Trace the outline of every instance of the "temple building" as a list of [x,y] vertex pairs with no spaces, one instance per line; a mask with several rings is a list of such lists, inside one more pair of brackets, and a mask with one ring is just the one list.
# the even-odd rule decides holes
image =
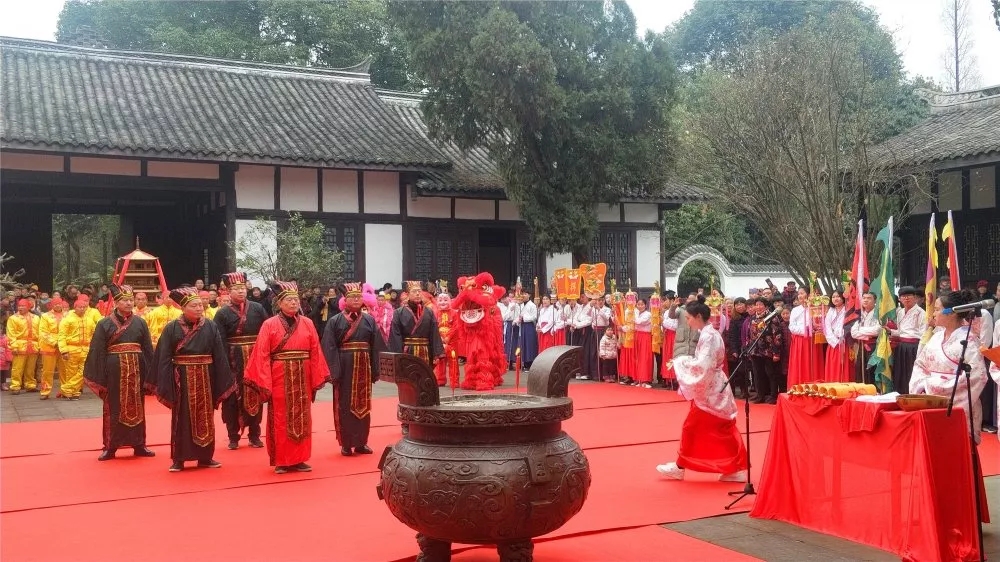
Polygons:
[[[27,279],[51,280],[53,269],[51,216],[55,214],[113,214],[121,216],[120,238],[126,251],[138,236],[144,249],[158,256],[168,283],[217,278],[236,261],[231,243],[259,216],[279,224],[293,211],[324,224],[328,243],[344,253],[346,278],[398,285],[404,279],[449,279],[483,270],[492,271],[500,283],[549,279],[556,268],[574,266],[570,254],[545,255],[533,247],[526,227],[484,150],[463,151],[431,141],[420,113],[418,95],[378,90],[372,85],[366,67],[331,70],[170,55],[95,49],[1,37],[3,98],[0,138],[0,177],[3,251],[15,256],[11,268],[25,268]],[[617,205],[595,205],[601,230],[592,243],[591,261],[608,263],[610,276],[646,288],[661,279],[661,213],[682,203],[704,200],[702,193],[684,185],[666,185],[654,192],[623,193]]]
[[[897,233],[900,243],[900,284],[924,285],[926,277],[929,214],[952,212],[955,222],[959,267],[963,286],[974,286],[978,280],[990,281],[990,294],[1000,278],[1000,154],[1000,85],[959,93],[919,92],[929,105],[930,114],[924,121],[877,146],[872,153],[875,164],[889,164],[920,177],[920,193],[912,197],[915,204],[909,218]],[[946,248],[942,244],[939,248],[939,273],[947,268]],[[939,231],[948,218],[940,214],[935,218]]]

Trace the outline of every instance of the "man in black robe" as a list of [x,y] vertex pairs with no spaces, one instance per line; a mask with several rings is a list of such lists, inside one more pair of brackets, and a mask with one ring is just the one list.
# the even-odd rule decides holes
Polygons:
[[432,367],[435,361],[444,354],[434,310],[424,307],[422,286],[419,281],[407,281],[408,301],[395,311],[391,327],[389,347],[391,351],[399,353],[407,353],[424,359]]
[[216,314],[214,320],[226,345],[229,359],[229,365],[237,383],[237,391],[222,403],[222,416],[227,428],[229,440],[228,449],[237,449],[244,428],[248,429],[249,446],[261,449],[264,445],[261,440],[262,400],[255,389],[244,384],[244,370],[251,354],[261,326],[268,316],[262,305],[247,298],[246,277],[244,273],[235,272],[224,274],[224,281],[230,292],[231,302],[229,306],[220,308]]
[[378,354],[385,346],[373,316],[362,312],[362,283],[347,283],[345,287],[345,311],[337,314],[328,321],[323,335],[322,344],[334,389],[333,405],[336,435],[344,456],[350,456],[354,453],[371,454],[372,450],[367,445],[370,430],[372,385],[378,378]]
[[84,377],[87,384],[103,401],[103,451],[97,460],[104,461],[114,458],[119,447],[133,447],[135,456],[152,457],[156,454],[147,448],[144,403],[144,394],[152,392],[154,352],[148,328],[144,320],[133,314],[133,294],[131,286],[112,284],[110,290],[116,308],[96,326],[84,367]]
[[219,331],[214,322],[205,319],[200,297],[194,287],[183,287],[170,292],[170,298],[182,308],[182,316],[166,325],[156,345],[156,394],[159,401],[171,409],[171,473],[183,470],[185,461],[198,461],[198,467],[219,468],[221,464],[213,459],[215,447],[214,409],[226,398],[236,391],[236,382],[232,375]]

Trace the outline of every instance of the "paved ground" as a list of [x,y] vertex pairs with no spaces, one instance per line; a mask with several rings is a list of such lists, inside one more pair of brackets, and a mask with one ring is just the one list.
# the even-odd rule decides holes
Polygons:
[[[899,559],[883,551],[779,522],[751,519],[745,513],[664,525],[668,528],[714,544],[770,562],[845,561],[888,561]],[[41,401],[37,393],[23,393],[16,396],[6,392],[0,393],[0,422],[7,423],[97,417],[101,415],[101,402],[86,388],[80,401],[52,399]],[[987,493],[994,523],[984,527],[986,550],[989,559],[1000,560],[1000,477],[987,478]],[[379,381],[374,387],[373,397],[396,396],[395,385]],[[317,401],[330,401],[333,397],[331,387],[327,386],[318,394]],[[507,373],[505,387],[513,387],[514,373]],[[443,396],[449,394],[451,389],[442,389]],[[997,437],[984,435],[989,440]],[[460,389],[455,394],[464,394]]]

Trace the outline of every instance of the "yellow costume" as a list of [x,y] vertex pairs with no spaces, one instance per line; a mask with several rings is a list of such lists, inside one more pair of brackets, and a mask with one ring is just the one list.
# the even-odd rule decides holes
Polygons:
[[204,315],[206,319],[210,320],[214,320],[214,316],[215,316],[219,308],[204,307]]
[[104,317],[98,309],[94,307],[88,307],[86,315],[93,323],[95,327]]
[[57,315],[51,311],[41,315],[39,326],[42,367],[40,386],[40,393],[42,397],[48,397],[52,389],[55,371],[58,367],[61,384],[65,377],[65,369],[62,358],[58,348],[59,328],[60,323],[66,316],[67,312],[62,312]]
[[11,370],[12,381],[10,387],[11,391],[20,392],[22,386],[29,391],[35,390],[37,386],[35,374],[39,347],[39,317],[30,313],[24,314],[15,314],[8,318],[6,326],[9,348],[13,355]]
[[146,315],[145,319],[149,329],[152,343],[155,347],[161,334],[165,327],[169,322],[178,318],[182,315],[182,311],[176,307],[164,304],[155,308]]
[[83,369],[89,349],[90,343],[96,327],[93,316],[87,313],[80,317],[75,311],[65,316],[59,326],[59,351],[68,356],[64,358],[65,375],[60,378],[61,394],[65,397],[70,398],[79,397],[81,393],[83,384]]

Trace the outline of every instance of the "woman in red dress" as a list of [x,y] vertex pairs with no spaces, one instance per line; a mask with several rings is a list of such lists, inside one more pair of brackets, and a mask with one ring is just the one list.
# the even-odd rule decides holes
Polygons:
[[551,298],[548,296],[543,296],[541,300],[541,306],[539,309],[537,322],[538,348],[538,354],[540,354],[549,347],[556,345],[555,324],[555,320],[557,312],[555,307],[551,303]]
[[652,388],[653,370],[652,335],[651,313],[647,309],[646,300],[641,299],[637,301],[636,309],[634,351],[635,355],[635,384],[644,388]]
[[844,331],[844,321],[845,313],[843,291],[835,290],[831,295],[831,306],[828,310],[824,322],[824,334],[828,345],[825,353],[824,378],[825,382],[851,382],[851,363]]

